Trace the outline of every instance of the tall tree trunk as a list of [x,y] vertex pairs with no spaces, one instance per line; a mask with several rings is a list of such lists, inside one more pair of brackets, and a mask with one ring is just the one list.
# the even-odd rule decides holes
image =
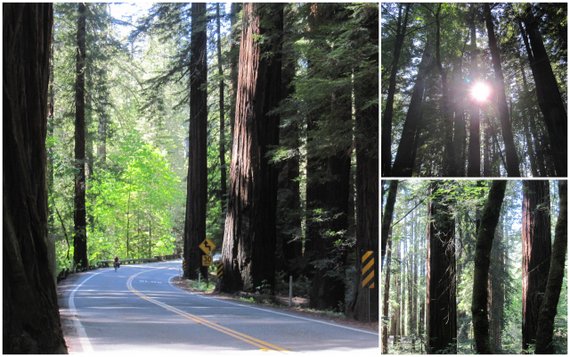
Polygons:
[[374,283],[369,287],[362,287],[362,262],[361,258],[365,252],[372,251],[374,259],[373,269],[374,281],[378,281],[379,274],[378,249],[378,211],[379,207],[378,176],[378,105],[369,105],[369,103],[374,102],[379,92],[378,81],[378,53],[377,49],[378,39],[378,5],[372,5],[364,7],[361,17],[361,25],[367,30],[365,38],[366,42],[374,47],[377,51],[371,51],[369,60],[373,65],[373,74],[357,80],[354,85],[355,125],[356,175],[356,250],[358,254],[356,261],[356,269],[359,279],[355,279],[357,284],[355,297],[350,303],[350,311],[357,321],[365,321],[369,318],[373,321],[378,321],[379,309],[378,303],[379,283]]
[[537,97],[539,105],[544,116],[545,123],[548,130],[550,145],[556,170],[556,175],[562,177],[567,176],[567,120],[566,107],[562,99],[555,76],[554,76],[548,55],[545,48],[539,29],[539,20],[533,15],[531,5],[527,4],[524,20],[526,32],[521,33],[527,42],[526,35],[530,41],[530,46],[526,46],[531,67],[536,86]]
[[79,269],[88,269],[86,226],[86,214],[85,201],[86,197],[85,156],[85,137],[86,133],[85,122],[85,77],[86,45],[86,5],[80,2],[77,9],[78,19],[77,17],[76,50],[76,70],[75,93],[75,164],[74,219],[74,265]]
[[381,255],[382,263],[384,260],[386,246],[386,243],[388,239],[388,233],[389,233],[393,218],[393,213],[396,199],[398,184],[398,180],[390,180],[389,183],[389,189],[388,196],[386,200],[384,211],[382,216],[381,239]]
[[556,353],[553,343],[554,320],[557,312],[557,307],[561,291],[564,275],[567,245],[567,180],[560,180],[558,183],[560,200],[558,221],[555,230],[555,237],[552,249],[552,258],[550,263],[549,272],[545,293],[539,313],[536,340],[536,353],[552,354]]
[[504,81],[500,53],[495,36],[493,20],[491,13],[490,6],[487,2],[484,6],[484,11],[489,43],[495,76],[495,82],[493,87],[496,91],[497,104],[501,126],[502,135],[505,147],[507,170],[508,176],[515,177],[520,177],[519,161],[514,142],[508,107],[506,98]]
[[477,353],[492,353],[489,336],[488,303],[488,286],[490,259],[491,251],[496,228],[498,222],[505,191],[507,181],[501,180],[495,180],[492,183],[487,202],[483,210],[481,221],[478,232],[475,254],[472,306],[473,324],[474,336]]
[[46,187],[46,152],[45,143],[47,127],[50,44],[53,19],[52,4],[3,4],[3,126],[3,311],[3,353],[16,354],[67,353],[60,323],[55,284],[51,276],[48,258],[47,196]]
[[381,342],[382,348],[382,353],[387,355],[388,351],[388,332],[389,312],[390,276],[391,272],[390,269],[392,250],[392,240],[390,239],[388,243],[388,248],[386,261],[385,266],[383,270],[385,274],[385,283],[383,287],[382,315],[382,338]]
[[[394,98],[396,91],[396,79],[399,68],[399,64],[400,56],[404,41],[410,9],[413,4],[399,4],[399,9],[393,56],[390,70],[390,74],[388,90],[384,112],[382,119],[382,177],[388,177],[391,173],[391,164],[392,128],[393,112]],[[402,22],[402,12],[404,6],[405,8],[405,14]]]
[[502,333],[504,322],[505,285],[504,281],[506,274],[504,256],[503,230],[504,220],[500,221],[496,230],[496,235],[491,252],[489,276],[489,300],[488,304],[489,308],[489,332],[491,349],[496,353],[502,353]]
[[238,84],[239,58],[239,45],[241,38],[241,32],[238,26],[238,16],[242,8],[242,4],[235,2],[231,4],[230,17],[231,32],[230,37],[230,50],[229,54],[230,68],[231,92],[231,96],[229,113],[230,125],[230,151],[233,150],[233,142],[235,122],[235,112]]
[[432,199],[428,207],[429,223],[427,235],[428,249],[427,281],[426,285],[427,297],[426,307],[427,311],[427,343],[428,353],[456,353],[457,348],[456,293],[455,271],[456,267],[455,256],[455,235],[454,228],[455,224],[450,200],[437,190],[441,187],[441,182],[437,181],[431,183]]
[[523,305],[522,340],[522,350],[527,350],[531,344],[535,344],[539,311],[546,286],[551,253],[549,185],[548,181],[523,180],[523,206],[522,211],[523,217],[522,226],[523,258],[522,307]]
[[392,176],[401,177],[411,176],[413,172],[416,150],[419,138],[418,128],[421,123],[422,113],[422,106],[426,82],[426,78],[433,66],[434,62],[430,41],[428,40],[426,43],[422,58],[418,68],[418,72],[412,93],[400,141],[391,174]]
[[[469,132],[468,163],[467,176],[472,177],[481,177],[480,158],[480,113],[479,108],[476,103],[472,103],[470,110]],[[470,72],[473,83],[478,79],[479,75],[478,64],[478,51],[476,43],[476,4],[470,4],[470,16],[469,20],[470,36],[471,65]]]
[[[225,87],[222,64],[223,60],[222,58],[221,41],[221,24],[220,3],[216,3],[216,16],[217,38],[217,55],[219,84],[219,113],[220,117],[219,126],[219,149],[220,171],[220,191],[219,195],[222,217],[226,217],[225,216],[227,189],[226,161],[225,159],[226,153],[225,140],[225,104],[224,95]],[[223,235],[223,226],[222,228],[222,237]]]
[[[277,178],[276,168],[270,164],[267,153],[271,146],[278,144],[278,135],[279,116],[269,113],[278,105],[281,98],[281,48],[283,29],[283,4],[244,4],[244,21],[240,49],[240,69],[239,73],[234,134],[230,174],[230,185],[222,254],[225,273],[220,287],[224,291],[234,291],[242,289],[252,291],[266,282],[273,287],[275,272],[275,263],[273,253],[276,247],[276,212]],[[263,42],[257,41],[260,36],[268,39]]]
[[206,32],[207,24],[205,3],[192,3],[192,31],[191,36],[190,87],[189,159],[185,224],[184,235],[184,249],[185,269],[184,274],[185,278],[195,279],[200,269],[207,280],[207,269],[201,268],[201,251],[198,246],[206,237],[207,169],[207,92],[206,88],[207,78],[207,41]]

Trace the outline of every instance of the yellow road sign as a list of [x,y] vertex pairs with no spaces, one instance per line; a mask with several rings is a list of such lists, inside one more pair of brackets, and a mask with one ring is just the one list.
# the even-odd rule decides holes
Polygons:
[[208,238],[205,239],[205,240],[200,243],[199,247],[204,253],[208,255],[212,253],[216,247],[216,246],[213,241]]
[[368,288],[372,289],[375,288],[375,283],[374,256],[373,251],[367,251],[362,255],[361,262],[361,286],[364,288]]
[[208,255],[202,255],[202,266],[207,267],[211,265],[212,261],[212,256]]

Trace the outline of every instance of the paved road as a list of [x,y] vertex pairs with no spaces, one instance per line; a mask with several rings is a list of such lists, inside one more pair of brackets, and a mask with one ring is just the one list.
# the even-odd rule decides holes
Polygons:
[[341,353],[353,356],[378,355],[378,334],[300,315],[280,310],[208,297],[184,291],[172,285],[170,279],[180,274],[180,261],[128,266],[123,266],[116,272],[111,268],[80,274],[68,279],[59,286],[61,311],[66,339],[70,352],[148,351],[178,351],[223,354],[243,354],[258,351]]

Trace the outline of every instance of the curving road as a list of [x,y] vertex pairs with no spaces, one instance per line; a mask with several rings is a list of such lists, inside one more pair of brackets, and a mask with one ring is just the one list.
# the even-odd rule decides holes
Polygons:
[[180,261],[139,265],[123,266],[116,272],[111,268],[76,275],[58,286],[63,327],[70,353],[121,351],[194,352],[200,354],[249,354],[256,351],[305,352],[329,354],[333,352],[354,356],[379,355],[378,334],[288,312],[189,293],[172,285],[170,279],[180,274]]

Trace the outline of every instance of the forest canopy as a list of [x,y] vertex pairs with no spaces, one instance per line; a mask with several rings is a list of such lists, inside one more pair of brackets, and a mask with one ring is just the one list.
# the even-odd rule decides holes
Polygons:
[[567,9],[566,4],[491,3],[487,4],[453,3],[426,4],[414,3],[383,3],[381,12],[382,141],[382,176],[464,177],[535,176],[550,177],[567,175]]

